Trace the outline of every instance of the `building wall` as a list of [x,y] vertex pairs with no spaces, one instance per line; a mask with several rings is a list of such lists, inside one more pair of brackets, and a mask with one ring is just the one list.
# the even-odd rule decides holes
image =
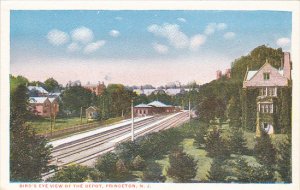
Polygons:
[[[266,86],[264,87],[273,86],[287,86],[288,84],[288,79],[280,74],[281,73],[278,73],[277,69],[273,68],[270,64],[267,64],[256,73],[251,80],[247,81],[244,81],[243,87],[245,88],[248,87],[253,87],[253,88],[257,87],[261,87]],[[269,73],[270,75],[270,79],[268,80],[264,80],[264,73]]]

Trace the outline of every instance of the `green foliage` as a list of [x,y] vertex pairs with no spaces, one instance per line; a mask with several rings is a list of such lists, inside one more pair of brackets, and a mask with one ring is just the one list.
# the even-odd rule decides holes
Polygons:
[[91,181],[100,181],[101,179],[101,173],[100,173],[92,168],[86,166],[78,165],[71,165],[66,167],[65,167],[57,172],[54,176],[48,179],[48,181],[53,182],[84,182],[88,180]]
[[58,82],[53,78],[48,78],[48,79],[44,81],[44,85],[45,89],[49,92],[53,92],[59,90],[60,88],[60,86]]
[[103,155],[97,159],[95,166],[96,169],[103,174],[103,181],[113,181],[114,177],[116,174],[116,164],[118,160],[118,156],[114,153],[110,152]]
[[281,176],[282,180],[287,183],[291,183],[292,181],[292,170],[291,166],[292,160],[291,153],[292,155],[291,146],[291,136],[289,136],[287,140],[282,142],[280,142],[278,151],[277,166],[277,170]]
[[280,133],[284,133],[291,134],[291,125],[292,99],[292,89],[291,87],[287,87],[285,88],[281,88],[283,89],[279,90],[279,96],[278,94],[279,99],[278,112],[280,113],[279,116],[279,124],[277,127],[278,129],[276,130]]
[[173,178],[178,182],[188,182],[193,178],[196,176],[197,168],[197,164],[193,157],[184,153],[182,149],[180,148],[173,150],[169,156],[170,167],[168,168],[167,172],[168,176],[172,177]]
[[240,128],[242,126],[241,121],[241,113],[242,113],[240,101],[239,97],[235,96],[231,97],[231,98],[229,102],[228,111],[229,124],[230,128]]
[[244,136],[244,133],[242,129],[236,128],[231,128],[230,131],[230,138],[229,136],[230,142],[230,147],[231,153],[238,154],[247,154],[248,152],[247,146],[247,142]]
[[117,181],[125,181],[129,179],[130,179],[131,176],[129,175],[129,171],[126,166],[123,160],[121,159],[119,159],[116,163],[116,175],[114,176],[114,180]]
[[199,147],[204,147],[206,142],[206,136],[208,132],[208,126],[201,125],[196,127],[195,127],[194,131],[195,139],[195,144]]
[[209,132],[208,136],[206,140],[206,145],[205,147],[209,157],[211,157],[226,158],[230,156],[229,148],[227,142],[222,138],[219,130],[215,128],[214,127],[213,131]]
[[147,166],[143,172],[142,181],[145,182],[163,182],[167,179],[162,175],[162,169],[160,165],[154,162],[150,162],[152,163],[148,163]]
[[242,124],[243,128],[254,132],[256,128],[256,114],[257,108],[256,99],[259,94],[258,89],[243,89],[242,96]]
[[126,165],[130,165],[130,162],[135,159],[136,156],[138,156],[140,147],[139,146],[136,142],[128,141],[120,143],[116,148],[115,151],[119,158],[123,160],[124,161]]
[[29,80],[26,78],[22,76],[17,76],[17,77],[10,75],[10,90],[12,94],[19,85],[24,85],[24,86],[29,83]]
[[80,86],[71,86],[64,91],[62,95],[63,109],[66,110],[70,111],[72,114],[79,115],[82,106],[84,108],[82,109],[88,108],[91,104],[92,92]]
[[142,170],[144,169],[146,164],[144,159],[139,155],[137,156],[136,156],[132,162],[132,165],[135,170]]
[[252,50],[249,55],[245,56],[240,57],[242,58],[237,59],[232,63],[231,72],[231,77],[235,80],[239,81],[243,81],[245,75],[247,70],[247,66],[250,70],[258,70],[266,61],[267,58],[269,62],[273,67],[278,68],[280,67],[283,54],[283,53],[281,48],[277,49],[275,49],[262,45]]
[[249,165],[245,159],[241,157],[239,157],[236,162],[234,167],[235,171],[235,175],[237,178],[237,180],[235,181],[242,183],[259,183],[274,182],[273,179],[273,173],[264,166],[253,166]]
[[197,108],[197,115],[199,115],[200,119],[201,119],[207,122],[214,119],[215,117],[220,118],[224,118],[225,116],[226,104],[220,99],[214,98],[216,97],[211,96],[211,97],[204,98],[204,99],[199,105]]
[[48,172],[55,167],[48,165],[48,161],[52,158],[50,157],[52,147],[47,145],[47,141],[44,137],[40,137],[36,136],[34,131],[30,130],[29,126],[25,125],[25,123],[28,118],[29,114],[27,110],[28,105],[27,102],[27,88],[23,85],[19,85],[11,95],[11,103],[10,126],[10,180],[13,181],[27,182],[36,181],[41,181],[41,173]]
[[207,177],[210,183],[211,182],[218,182],[218,183],[222,182],[226,182],[226,178],[227,174],[225,169],[224,168],[224,160],[219,157],[215,158],[214,158],[209,171]]
[[261,132],[261,136],[257,138],[256,144],[254,149],[256,158],[259,162],[262,165],[272,170],[274,169],[276,162],[276,150],[273,145],[270,137],[266,132],[262,131]]

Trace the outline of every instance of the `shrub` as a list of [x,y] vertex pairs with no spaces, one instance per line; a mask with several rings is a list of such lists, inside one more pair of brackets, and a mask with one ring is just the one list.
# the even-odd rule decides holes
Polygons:
[[162,169],[159,164],[155,163],[156,162],[152,162],[150,163],[149,163],[143,172],[142,181],[147,182],[164,182],[166,180],[165,176],[162,175]]

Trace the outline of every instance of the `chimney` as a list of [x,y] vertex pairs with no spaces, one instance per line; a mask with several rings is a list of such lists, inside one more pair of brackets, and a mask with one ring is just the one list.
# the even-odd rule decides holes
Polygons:
[[222,71],[218,70],[216,72],[216,79],[220,79],[222,76]]
[[288,52],[284,52],[283,71],[283,76],[284,76],[290,80],[291,78],[291,66],[290,57],[290,53]]

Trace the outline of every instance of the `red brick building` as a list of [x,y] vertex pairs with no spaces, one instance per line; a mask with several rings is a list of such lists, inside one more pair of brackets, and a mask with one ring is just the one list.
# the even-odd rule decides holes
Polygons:
[[84,86],[83,87],[89,90],[93,93],[97,95],[98,96],[100,96],[104,91],[106,87],[102,81],[102,83],[98,82],[98,84],[88,84]]
[[56,116],[59,111],[59,106],[57,98],[39,97],[30,97],[29,100],[29,108],[31,112],[38,116],[45,117]]

